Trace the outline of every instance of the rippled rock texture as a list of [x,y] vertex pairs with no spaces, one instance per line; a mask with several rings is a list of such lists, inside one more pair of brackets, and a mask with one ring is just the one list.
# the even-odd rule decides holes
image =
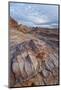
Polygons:
[[[59,84],[59,57],[58,52],[59,44],[58,46],[59,42],[58,37],[59,36],[57,30],[56,31],[54,34],[53,30],[42,30],[38,28],[38,32],[37,30],[35,31],[31,31],[30,28],[29,29],[30,31],[28,32],[27,33],[28,29],[26,26],[27,31],[26,29],[25,31],[26,33],[24,34],[21,29],[23,26],[18,27],[18,25],[15,29],[14,27],[12,28],[11,26],[9,33],[10,31],[10,38],[9,49],[10,51],[9,56],[10,54],[9,63],[9,87],[18,87],[29,86],[50,85],[55,85]],[[16,25],[15,23],[14,25]],[[24,27],[25,29],[25,26]]]

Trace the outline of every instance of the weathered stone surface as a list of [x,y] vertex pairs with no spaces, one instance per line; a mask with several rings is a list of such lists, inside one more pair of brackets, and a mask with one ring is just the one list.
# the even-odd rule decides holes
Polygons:
[[[10,30],[10,40],[11,38],[10,43],[10,62],[9,60],[10,66],[9,65],[10,73],[10,87],[13,87],[11,86],[16,87],[28,86],[43,85],[54,85],[59,84],[59,72],[58,68],[59,70],[58,59],[58,46],[55,45],[55,43],[52,43],[57,39],[56,36],[57,32],[55,30],[55,35],[52,29],[52,31],[50,30],[51,31],[47,30],[40,30],[40,29],[37,31],[38,30],[34,31],[30,31],[31,33],[31,35],[28,31],[26,26],[26,29],[24,29],[25,27],[25,25],[23,29],[23,26],[22,25],[18,27],[17,26],[17,30],[11,29]],[[52,36],[53,38],[53,42],[51,42],[52,38],[49,36],[51,36],[50,33],[53,33],[54,37]],[[43,33],[45,34],[42,34]]]
[[32,67],[31,62],[30,64],[28,60],[25,61],[25,67],[24,65],[27,76],[30,76],[32,73],[34,69]]
[[[31,84],[31,85],[35,84],[33,85],[43,85],[47,84],[45,85],[54,84],[56,83],[56,80],[54,80],[50,81],[49,77],[50,79],[50,75],[51,73],[51,77],[54,78],[54,76],[59,72],[55,71],[58,69],[54,70],[56,65],[56,69],[58,65],[57,64],[59,63],[54,62],[54,58],[56,61],[56,59],[50,50],[49,51],[48,47],[46,51],[45,46],[39,53],[39,49],[37,47],[38,52],[35,52],[34,49],[30,49],[32,48],[31,44],[30,46],[29,43],[30,41],[27,42],[23,43],[25,44],[22,43],[20,44],[19,45],[18,50],[15,50],[17,51],[16,52],[15,56],[13,59],[14,63],[13,61],[12,68],[14,73],[16,77],[16,80],[19,80],[20,83],[24,82],[24,85],[25,86],[29,85],[25,83],[28,81],[26,80],[32,80],[30,81],[34,84]],[[41,77],[38,73],[37,75],[39,75],[37,80],[36,73],[40,72],[41,73],[42,72]],[[34,74],[35,78],[33,81],[32,78]],[[28,46],[25,50],[25,47],[26,45],[27,43],[28,45],[26,46]],[[42,79],[39,78],[43,78],[43,77],[45,78],[41,80],[43,81],[39,81]],[[24,45],[25,45],[25,46],[21,46],[23,45],[21,44],[23,44]],[[18,54],[17,52],[18,51],[20,52]],[[35,45],[36,47],[36,43],[34,43]],[[40,48],[43,47],[42,45]],[[33,42],[32,39],[31,41]],[[23,52],[20,51],[22,51],[23,49]],[[17,48],[17,46],[15,47]],[[27,81],[25,82],[23,81]],[[40,45],[40,42],[39,43]]]
[[44,70],[43,68],[42,73],[44,77],[48,77],[49,73],[50,72],[45,69]]

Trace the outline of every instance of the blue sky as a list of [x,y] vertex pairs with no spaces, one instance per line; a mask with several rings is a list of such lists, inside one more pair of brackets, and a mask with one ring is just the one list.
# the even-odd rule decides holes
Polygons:
[[10,16],[18,22],[18,24],[22,24],[21,23],[28,26],[37,27],[35,26],[42,27],[58,27],[58,6],[56,5],[47,5],[37,4],[23,3],[10,3]]

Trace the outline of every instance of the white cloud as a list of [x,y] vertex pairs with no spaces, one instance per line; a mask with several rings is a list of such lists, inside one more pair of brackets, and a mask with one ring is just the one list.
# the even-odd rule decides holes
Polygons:
[[53,23],[52,22],[51,27],[58,28],[58,23]]
[[44,24],[44,23],[48,23],[49,22],[49,18],[47,16],[43,15],[39,16],[41,15],[33,14],[35,15],[31,14],[32,15],[28,16],[29,20],[33,23],[37,25]]
[[48,28],[58,28],[58,24],[54,23],[53,24],[49,24],[39,25],[37,26]]
[[58,20],[57,9],[56,7],[50,6],[46,5],[48,6],[44,5],[30,4],[21,4],[17,3],[15,4],[11,4],[10,7],[10,15],[16,20],[17,20],[18,23],[24,23],[25,25],[36,26],[46,26],[46,27],[50,26],[54,26],[54,27],[58,25],[54,24],[53,25],[53,21],[55,23],[57,23]]

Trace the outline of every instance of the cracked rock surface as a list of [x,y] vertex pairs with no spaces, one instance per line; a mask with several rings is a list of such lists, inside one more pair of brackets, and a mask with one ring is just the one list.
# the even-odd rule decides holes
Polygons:
[[[20,31],[18,30],[18,28],[15,28],[15,29],[14,28],[10,28],[10,31],[9,32],[10,32],[10,46],[9,46],[9,49],[10,49],[10,60],[9,60],[9,85],[10,87],[37,86],[37,85],[56,85],[56,84],[59,84],[59,65],[58,65],[59,62],[58,59],[59,59],[59,55],[58,55],[58,45],[54,45],[58,43],[51,42],[50,40],[54,40],[55,41],[55,39],[58,40],[58,38],[57,37],[53,37],[53,39],[51,39],[51,37],[49,35],[50,35],[50,33],[53,33],[52,35],[54,34],[53,31],[50,30],[50,33],[46,33],[46,30],[45,33],[44,33],[44,31],[43,32],[41,32],[41,30],[38,30],[38,32],[35,31],[31,31],[31,33],[30,32],[27,32],[28,31],[28,28],[26,27],[27,30],[26,33],[24,34],[24,32],[21,31],[21,29],[23,26],[22,27],[20,26],[19,30],[20,29]],[[58,35],[58,32],[57,33],[55,33],[55,35]],[[46,36],[46,34],[49,34]],[[42,33],[44,33],[43,35]],[[47,37],[45,38],[45,36]],[[50,37],[48,38],[48,36]],[[11,26],[10,26],[11,27]],[[59,41],[58,42],[59,42]]]

